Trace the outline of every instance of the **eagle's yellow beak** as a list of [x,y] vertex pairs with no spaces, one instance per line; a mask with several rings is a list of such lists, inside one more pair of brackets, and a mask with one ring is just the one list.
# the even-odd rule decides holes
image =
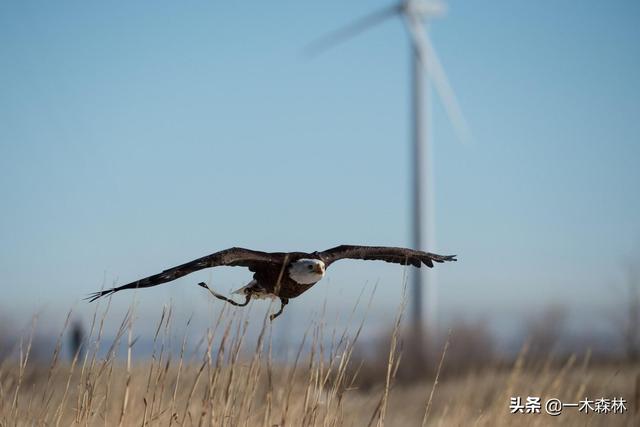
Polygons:
[[318,274],[323,274],[324,270],[321,264],[315,264],[314,267],[314,272]]

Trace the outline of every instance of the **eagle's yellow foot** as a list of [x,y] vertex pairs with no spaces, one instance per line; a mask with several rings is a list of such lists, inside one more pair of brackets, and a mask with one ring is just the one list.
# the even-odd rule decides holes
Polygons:
[[280,315],[281,315],[285,306],[286,305],[287,305],[289,301],[288,298],[281,298],[283,297],[280,298],[281,304],[280,309],[275,313],[270,315],[270,321],[272,321]]
[[205,282],[201,282],[197,284],[206,289],[215,297],[236,306],[242,307],[247,305],[249,302],[251,298],[251,294],[246,294],[245,297],[245,302],[241,303],[238,303],[226,297],[215,292],[207,286]]

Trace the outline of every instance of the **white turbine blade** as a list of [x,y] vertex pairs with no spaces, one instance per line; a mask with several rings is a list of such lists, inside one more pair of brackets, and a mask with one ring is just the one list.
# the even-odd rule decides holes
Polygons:
[[421,22],[416,18],[409,15],[405,15],[407,26],[412,37],[416,51],[427,71],[428,77],[432,79],[435,88],[442,102],[448,116],[461,143],[468,143],[472,140],[469,128],[459,105],[457,99],[439,59]]
[[374,26],[395,15],[401,11],[401,5],[395,5],[380,9],[354,21],[351,23],[324,36],[309,44],[304,51],[307,55],[315,56],[332,47],[358,35],[362,32]]

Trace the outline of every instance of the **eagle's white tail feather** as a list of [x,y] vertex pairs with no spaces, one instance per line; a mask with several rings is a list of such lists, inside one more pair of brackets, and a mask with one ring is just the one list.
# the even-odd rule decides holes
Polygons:
[[233,294],[240,294],[244,295],[245,294],[245,290],[251,287],[257,283],[255,279],[253,280],[252,280],[246,285],[234,291],[233,290]]
[[[273,299],[278,297],[273,294],[267,293],[262,290],[257,290],[253,289],[251,293],[252,299]],[[234,291],[233,294],[237,294],[246,295],[248,289],[252,288],[253,286],[257,284],[257,280],[253,280],[246,285]]]

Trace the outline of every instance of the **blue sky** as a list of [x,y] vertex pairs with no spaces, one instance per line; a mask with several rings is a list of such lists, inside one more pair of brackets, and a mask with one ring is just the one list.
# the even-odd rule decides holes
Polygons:
[[[92,312],[80,299],[103,284],[124,283],[231,245],[266,250],[317,250],[343,243],[407,245],[409,241],[409,44],[401,21],[396,18],[310,61],[301,54],[302,48],[320,35],[387,3],[383,1],[328,2],[52,2],[6,1],[0,4],[0,191],[3,200],[0,221],[1,311],[22,322],[38,309],[59,314],[74,305],[80,314]],[[433,123],[437,241],[434,251],[459,254],[460,262],[438,270],[440,318],[502,316],[512,322],[550,302],[564,303],[577,319],[606,319],[624,304],[624,264],[640,258],[640,119],[640,26],[640,5],[634,1],[532,2],[450,2],[447,17],[432,22],[431,35],[474,136],[474,145],[459,145],[438,101],[434,102]],[[325,298],[339,310],[348,311],[364,285],[380,281],[373,308],[381,320],[393,315],[400,301],[402,268],[381,264],[343,263],[331,268],[328,279],[297,300],[291,315],[320,309]],[[172,299],[184,312],[202,313],[212,309],[195,282],[213,277],[220,291],[242,285],[249,277],[243,272],[226,268],[146,291],[139,313],[156,316],[159,305]],[[129,305],[130,295],[119,294],[113,301],[117,309]]]

